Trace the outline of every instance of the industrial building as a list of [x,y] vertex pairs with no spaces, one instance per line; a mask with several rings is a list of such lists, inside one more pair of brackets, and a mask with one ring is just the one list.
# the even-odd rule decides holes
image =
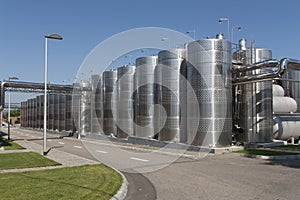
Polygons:
[[25,128],[41,129],[44,117],[42,110],[47,106],[47,129],[57,131],[71,131],[83,135],[91,134],[112,136],[120,138],[134,137],[139,138],[155,139],[161,141],[211,147],[225,147],[230,146],[234,143],[247,144],[267,143],[277,140],[288,140],[300,137],[300,90],[299,86],[300,76],[300,61],[286,58],[279,60],[273,59],[271,50],[264,48],[256,48],[251,43],[249,48],[245,39],[240,39],[237,50],[233,51],[231,42],[223,38],[223,34],[219,34],[214,38],[207,38],[184,44],[184,48],[169,49],[160,51],[157,56],[149,56],[136,58],[135,66],[124,66],[93,75],[89,82],[73,83],[73,93],[60,93],[47,95],[49,100],[47,105],[43,105],[43,96],[39,96],[21,103],[21,126]]

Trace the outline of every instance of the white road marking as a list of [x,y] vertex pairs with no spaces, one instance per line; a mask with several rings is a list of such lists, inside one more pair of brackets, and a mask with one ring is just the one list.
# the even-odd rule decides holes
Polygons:
[[150,161],[148,160],[134,157],[130,157],[130,159],[138,161],[146,162]]
[[57,142],[62,145],[66,143],[63,142]]
[[74,146],[72,147],[81,149],[83,147],[81,146]]
[[19,134],[24,135],[24,133],[22,132]]
[[99,153],[107,154],[109,152],[98,150],[95,151]]

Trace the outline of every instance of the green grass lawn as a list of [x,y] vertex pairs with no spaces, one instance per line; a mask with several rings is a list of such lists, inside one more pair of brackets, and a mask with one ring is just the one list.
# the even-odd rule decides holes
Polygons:
[[295,150],[300,151],[300,145],[287,145],[285,146],[271,147],[273,149],[278,149],[291,150]]
[[6,169],[23,168],[41,167],[46,166],[51,166],[60,165],[60,164],[54,161],[50,160],[43,156],[37,153],[33,152],[22,152],[18,153],[8,153],[0,154],[0,170]]
[[16,150],[23,149],[25,148],[13,142],[9,141],[8,140],[4,138],[0,138],[0,142],[2,147],[4,147],[4,150]]
[[297,153],[293,153],[283,152],[279,152],[264,150],[240,150],[238,151],[233,151],[233,153],[238,153],[245,154],[256,155],[271,156],[275,156],[292,155],[300,155]]
[[122,177],[116,172],[110,168],[102,164],[96,165],[88,165],[77,167],[60,168],[56,169],[16,173],[0,174],[0,181],[1,185],[0,190],[1,199],[63,199],[67,200],[72,199],[87,199],[91,200],[95,199],[106,200],[111,198],[119,189],[122,183]]

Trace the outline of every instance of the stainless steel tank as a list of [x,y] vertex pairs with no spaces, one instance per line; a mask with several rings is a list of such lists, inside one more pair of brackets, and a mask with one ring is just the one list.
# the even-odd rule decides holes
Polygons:
[[136,59],[135,87],[136,88],[135,111],[135,119],[136,123],[135,130],[135,136],[140,137],[154,137],[155,134],[154,129],[154,114],[153,109],[151,112],[151,108],[154,104],[154,92],[155,88],[154,79],[155,70],[157,63],[157,56],[148,56],[146,57],[141,57]]
[[29,99],[25,102],[27,102],[27,121],[28,119],[27,123],[27,127],[30,127],[30,99]]
[[47,123],[48,129],[53,130],[54,130],[54,94],[49,94],[47,100],[48,98],[48,121]]
[[111,70],[109,71],[104,71],[103,74],[103,131],[105,135],[109,135],[111,134],[116,135],[117,133],[117,129],[115,121],[117,116],[113,116],[112,108],[115,107],[116,109],[116,93],[113,93],[116,86],[117,78],[117,70]]
[[[283,85],[286,92],[286,96],[287,96],[291,97],[295,99],[297,103],[297,113],[300,113],[300,84],[299,82],[283,81]],[[287,70],[283,78],[285,78],[291,80],[300,81],[300,73],[299,71],[291,70]]]
[[300,115],[298,114],[292,114],[286,113],[288,114],[274,114],[273,117],[274,121],[273,130],[274,138],[280,140],[287,140],[292,138],[298,139],[300,135],[299,129],[300,131]]
[[38,121],[37,118],[38,120],[37,105],[37,98],[34,98],[33,101],[33,128],[37,128],[38,126]]
[[25,127],[25,102],[21,102],[20,113],[20,125],[21,127]]
[[[240,86],[240,90],[241,108],[239,113],[240,117],[240,125],[242,132],[241,137],[238,137],[238,140],[243,142],[250,143],[271,142],[273,138],[273,123],[272,114],[273,110],[272,103],[272,81],[265,81],[263,82],[251,83]],[[262,48],[253,48],[242,51],[244,56],[242,58],[245,65],[249,65],[253,63],[260,62],[265,60],[272,59],[272,51],[268,49]],[[259,70],[247,72],[246,75],[265,73],[267,69],[257,69]]]
[[90,133],[91,129],[91,98],[90,83],[88,82],[82,82],[73,84],[77,87],[83,88],[79,91],[75,91],[77,92],[73,95],[73,107],[75,124],[78,131],[80,135],[86,135],[86,133]]
[[[223,39],[204,39],[202,40],[196,41],[189,43],[187,48],[188,62],[188,80],[192,87],[198,100],[200,113],[199,120],[199,126],[197,127],[197,133],[192,143],[196,145],[213,147],[218,146],[226,146],[231,145],[232,135],[232,97],[231,74],[231,50],[231,42]],[[194,119],[187,118],[188,135],[188,139],[190,143],[189,135],[192,134],[190,130],[194,129],[195,123],[190,124]],[[194,108],[188,98],[187,105],[187,113],[193,112]]]
[[97,74],[91,76],[92,84],[91,83],[92,88],[91,95],[91,133],[101,133],[101,127],[97,117],[97,114],[96,103],[99,103],[96,100],[97,93],[99,81],[101,81],[101,76]]
[[60,107],[59,106],[59,99],[60,95],[58,94],[54,94],[54,121],[53,130],[59,130],[59,113],[60,115],[59,111]]
[[118,124],[117,131],[117,136],[120,138],[125,138],[129,136],[133,136],[134,134],[134,102],[133,98],[134,88],[134,76],[136,67],[134,66],[122,66],[117,69],[118,71],[118,78],[117,91],[118,95],[117,102],[117,126]]
[[102,135],[103,133],[103,97],[104,93],[103,82],[103,75],[101,75],[99,79],[97,87],[95,93],[95,109],[97,120],[97,122],[99,126],[99,130]]
[[72,96],[73,95],[70,94],[66,95],[66,111],[65,130],[68,131],[74,131],[74,123],[72,111]]
[[59,97],[59,131],[63,131],[67,129],[65,129],[66,121],[66,95],[64,94],[60,94]]
[[42,105],[42,103],[44,99],[41,98],[44,97],[40,95],[40,96],[35,97],[37,98],[37,120],[38,126],[36,127],[40,129],[43,128],[43,110],[44,112]]
[[29,117],[29,127],[32,128],[33,128],[33,99],[29,99],[28,102]]
[[[180,86],[181,82],[181,70],[186,67],[186,49],[171,49],[169,50],[164,50],[159,52],[158,57],[158,63],[156,71],[158,74],[156,83],[158,84],[158,93],[159,99],[158,103],[165,109],[167,116],[166,121],[162,129],[159,133],[159,140],[165,141],[169,141],[180,142],[180,138],[186,138],[182,136],[180,131],[181,127],[181,122],[185,120],[181,116],[181,106],[183,106],[183,102],[180,101],[183,90],[182,91]],[[159,121],[163,120],[159,114]],[[186,134],[186,132],[182,132],[182,134]]]

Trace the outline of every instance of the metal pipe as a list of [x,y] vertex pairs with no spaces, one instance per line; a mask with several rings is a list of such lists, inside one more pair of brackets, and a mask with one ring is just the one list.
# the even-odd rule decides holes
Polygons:
[[[4,80],[1,85],[2,88],[8,87],[15,88],[21,88],[38,89],[44,89],[45,86],[44,83],[25,82],[19,81],[8,81]],[[70,91],[71,91],[74,89],[73,85],[67,85],[53,84],[49,84],[48,82],[47,87],[47,89],[52,90]]]
[[[251,82],[260,81],[264,81],[270,79],[278,78],[280,77],[289,69],[300,71],[300,60],[297,60],[288,58],[284,58],[279,61],[273,60],[269,60],[262,62],[256,63],[248,67],[246,71],[252,71],[250,70],[260,69],[257,67],[263,68],[272,67],[272,64],[274,68],[276,67],[278,68],[274,71],[270,73],[254,75],[239,77],[235,78],[233,82],[234,82],[234,85],[243,84]],[[241,69],[243,68],[239,69],[234,69],[237,71],[243,70]]]
[[255,63],[251,65],[246,66],[246,67],[232,69],[236,72],[241,72],[252,71],[258,69],[273,67],[279,66],[280,62],[279,61],[275,59],[270,59],[272,60],[267,60],[260,62]]

